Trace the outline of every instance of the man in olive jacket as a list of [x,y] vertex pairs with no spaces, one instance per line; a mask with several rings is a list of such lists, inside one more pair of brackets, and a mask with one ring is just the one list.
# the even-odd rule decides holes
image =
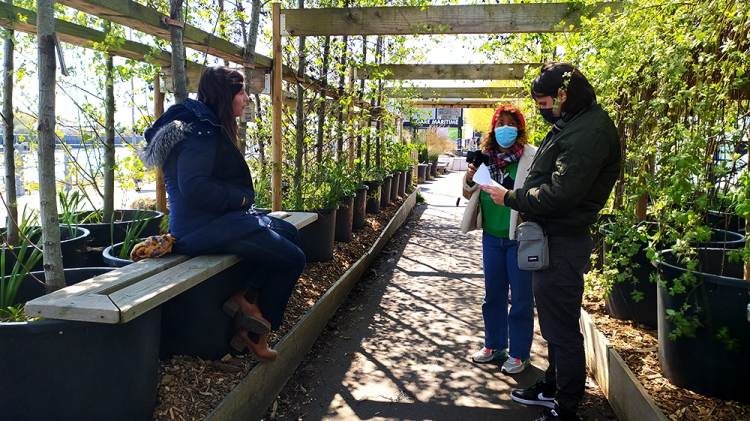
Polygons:
[[523,220],[540,223],[548,236],[549,250],[549,268],[533,272],[532,281],[541,331],[548,344],[549,366],[543,379],[527,389],[513,391],[510,396],[515,402],[548,407],[536,421],[563,420],[579,420],[576,411],[584,393],[586,376],[584,345],[579,326],[580,309],[584,287],[583,272],[590,258],[592,247],[590,227],[605,204],[620,173],[621,147],[617,130],[609,116],[596,101],[594,90],[583,74],[569,63],[546,63],[537,78],[532,82],[531,91],[543,117],[553,126],[536,153],[523,187],[515,190],[484,185],[479,187],[491,194],[496,203],[518,210]]

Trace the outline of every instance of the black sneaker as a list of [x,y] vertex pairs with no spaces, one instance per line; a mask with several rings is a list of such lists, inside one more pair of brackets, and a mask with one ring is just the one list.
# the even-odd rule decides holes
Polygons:
[[511,392],[511,399],[522,404],[544,406],[552,409],[555,405],[554,400],[555,400],[556,388],[552,387],[542,380],[538,380],[536,384],[526,389],[516,389]]
[[553,410],[544,410],[541,414],[541,416],[533,421],[580,421],[580,418],[576,415],[568,417],[564,417],[559,415]]

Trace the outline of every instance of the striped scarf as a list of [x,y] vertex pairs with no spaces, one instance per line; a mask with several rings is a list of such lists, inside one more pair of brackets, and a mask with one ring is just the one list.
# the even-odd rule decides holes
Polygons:
[[514,143],[508,150],[507,152],[503,152],[495,150],[489,151],[490,159],[490,164],[488,167],[490,175],[494,181],[502,185],[505,177],[503,169],[511,163],[519,161],[524,149],[524,146],[518,143]]

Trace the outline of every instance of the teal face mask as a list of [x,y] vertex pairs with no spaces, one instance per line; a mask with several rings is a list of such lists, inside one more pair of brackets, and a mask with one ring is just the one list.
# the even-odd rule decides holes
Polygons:
[[503,126],[494,128],[495,138],[500,146],[504,148],[508,148],[514,144],[517,138],[518,130],[516,127],[508,126]]

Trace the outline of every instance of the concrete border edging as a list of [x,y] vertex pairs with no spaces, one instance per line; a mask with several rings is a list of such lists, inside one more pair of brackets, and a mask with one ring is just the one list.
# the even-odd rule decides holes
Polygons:
[[585,310],[581,309],[580,325],[584,338],[584,345],[586,353],[586,363],[604,393],[617,416],[622,421],[668,421],[667,418],[616,351],[594,324],[590,317]]
[[342,275],[339,279],[292,328],[279,342],[275,347],[279,355],[275,362],[267,364],[259,363],[248,374],[219,404],[203,421],[260,420],[265,412],[273,403],[277,396],[319,336],[333,315],[364,272],[393,234],[401,225],[415,205],[420,188],[416,188],[407,198],[370,249]]

